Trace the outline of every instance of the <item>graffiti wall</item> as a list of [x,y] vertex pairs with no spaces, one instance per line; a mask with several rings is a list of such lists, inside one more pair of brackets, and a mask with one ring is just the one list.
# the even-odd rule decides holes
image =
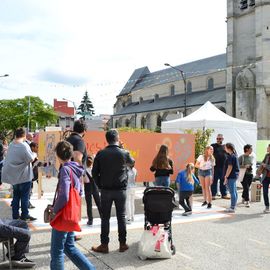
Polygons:
[[[169,149],[169,155],[174,163],[174,174],[171,178],[171,180],[175,180],[178,172],[185,168],[186,164],[190,162],[194,162],[195,149],[194,142],[194,136],[189,134],[174,134],[152,133],[142,133],[120,132],[120,139],[124,144],[124,148],[128,150],[136,161],[135,167],[138,171],[138,181],[154,181],[154,174],[150,171],[150,167],[154,158],[162,144],[166,144]],[[54,152],[55,147],[62,137],[61,132],[41,132],[39,135],[39,157],[40,161],[50,164],[45,170],[46,175],[56,176],[59,165],[58,161]],[[107,146],[105,138],[105,132],[95,131],[89,131],[84,135],[84,140],[86,144],[88,154],[95,154],[100,150]]]
[[[138,181],[154,181],[154,174],[149,170],[153,160],[159,149],[161,144],[166,144],[169,149],[169,155],[174,163],[174,175],[170,178],[175,181],[178,171],[184,169],[186,164],[190,162],[194,162],[195,149],[194,142],[194,136],[187,134],[174,134],[152,133],[140,133],[122,132],[120,135],[120,139],[124,144],[124,148],[130,151],[131,154],[136,161],[136,165],[135,166],[138,171]],[[88,131],[84,138],[86,144],[88,153],[96,154],[100,150],[106,147],[105,133],[97,131]]]

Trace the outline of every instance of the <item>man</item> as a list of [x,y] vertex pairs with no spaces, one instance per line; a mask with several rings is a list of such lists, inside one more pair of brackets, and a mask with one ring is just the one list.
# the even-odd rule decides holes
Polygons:
[[26,142],[30,145],[33,140],[33,134],[29,132],[26,134]]
[[1,182],[2,177],[1,174],[4,158],[4,148],[2,143],[0,141],[0,190],[2,186],[2,180]]
[[86,129],[86,125],[84,121],[81,119],[74,121],[73,131],[70,136],[66,139],[68,142],[72,144],[74,153],[73,155],[73,159],[76,163],[77,162],[85,168],[86,161],[87,157],[87,153],[85,144],[82,138],[84,137]]
[[221,195],[223,199],[230,199],[230,198],[227,194],[227,189],[225,185],[224,184],[224,167],[226,159],[226,153],[224,148],[223,141],[224,139],[222,134],[218,134],[216,140],[217,142],[211,145],[213,147],[214,151],[213,156],[214,154],[216,164],[214,168],[214,177],[213,182],[211,186],[212,197],[213,201],[216,197],[217,193],[217,189],[218,179],[220,182],[220,189]]
[[127,165],[134,165],[134,160],[127,151],[121,148],[122,144],[119,141],[119,135],[116,129],[112,129],[106,132],[106,140],[109,146],[98,152],[94,160],[92,175],[97,185],[101,191],[101,210],[102,214],[101,219],[101,245],[92,247],[92,251],[103,253],[109,253],[108,242],[109,244],[110,218],[111,209],[113,201],[115,203],[116,213],[118,224],[118,239],[120,243],[119,247],[119,251],[122,252],[126,251],[129,247],[126,243],[126,224],[125,217],[127,178]]
[[[26,221],[33,221],[37,219],[31,216],[30,217],[28,209],[30,193],[33,176],[32,165],[32,161],[34,160],[34,156],[31,150],[29,145],[25,142],[26,136],[24,128],[18,128],[15,132],[15,138],[9,146],[7,154],[2,171],[2,181],[9,184],[13,185],[12,217],[14,219],[20,218]],[[21,217],[19,214],[19,208],[21,204]]]
[[[11,239],[11,254],[7,254],[8,257],[11,256],[12,264],[13,266],[24,267],[34,267],[36,264],[32,261],[26,258],[25,253],[29,253],[29,244],[30,238],[31,236],[26,222],[22,220],[4,220],[0,219],[0,238],[9,239]],[[14,239],[16,239],[16,243],[14,245]]]

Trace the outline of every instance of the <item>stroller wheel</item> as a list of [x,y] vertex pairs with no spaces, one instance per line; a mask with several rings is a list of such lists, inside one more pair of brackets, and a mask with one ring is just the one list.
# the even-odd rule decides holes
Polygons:
[[172,255],[175,255],[176,253],[176,249],[174,245],[171,245],[171,251]]

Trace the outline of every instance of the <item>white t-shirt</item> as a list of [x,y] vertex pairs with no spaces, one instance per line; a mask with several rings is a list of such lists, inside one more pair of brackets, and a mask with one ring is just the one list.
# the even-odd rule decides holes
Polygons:
[[128,181],[127,188],[131,188],[136,187],[136,181],[137,171],[133,166],[132,170],[129,166],[128,168],[127,174],[128,176]]
[[200,165],[199,164],[199,169],[203,170],[207,170],[212,169],[215,165],[215,160],[210,160],[209,157],[207,161],[204,160],[204,155],[200,155],[197,159],[197,161],[198,161]]

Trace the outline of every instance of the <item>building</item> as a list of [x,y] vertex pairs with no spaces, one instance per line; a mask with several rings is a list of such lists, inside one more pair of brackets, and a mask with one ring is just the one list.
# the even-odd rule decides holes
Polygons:
[[57,125],[63,129],[61,130],[71,129],[72,131],[74,122],[75,116],[75,108],[73,107],[69,107],[68,105],[68,101],[59,101],[56,99],[54,99],[54,103],[53,107],[55,112],[56,112],[59,117]]
[[105,114],[101,114],[97,116],[92,116],[89,118],[85,118],[85,121],[87,126],[87,130],[92,130],[103,131],[107,129],[108,127],[108,121],[110,120],[111,116],[112,115]]
[[[177,69],[169,68],[151,73],[147,67],[136,69],[118,96],[114,108],[114,114],[112,118],[113,127],[121,127],[126,126],[153,129],[159,129],[161,125],[161,121],[172,120],[183,116],[185,109],[188,115],[198,108],[208,100],[215,104],[224,111],[226,106],[226,55],[223,54],[174,67]],[[182,77],[181,72],[175,69],[183,70],[185,78]]]
[[267,109],[270,105],[270,4],[270,0],[227,0],[227,53],[180,65],[174,68],[183,71],[186,79],[182,78],[181,72],[172,68],[168,68],[151,73],[147,67],[136,69],[118,96],[114,108],[114,113],[112,117],[112,123],[113,127],[127,126],[154,129],[159,128],[162,121],[183,117],[185,111],[189,114],[209,100],[222,110],[232,116],[245,120],[258,122],[258,139],[270,139],[270,113]]

